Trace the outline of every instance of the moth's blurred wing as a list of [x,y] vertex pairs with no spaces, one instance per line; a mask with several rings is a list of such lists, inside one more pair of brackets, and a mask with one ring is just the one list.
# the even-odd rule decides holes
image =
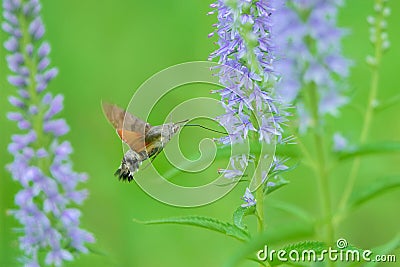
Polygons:
[[145,150],[146,147],[145,142],[145,135],[138,132],[133,132],[128,130],[118,129],[117,128],[117,132],[120,137],[131,149],[137,153],[140,153]]
[[151,125],[145,122],[131,114],[127,112],[123,109],[113,104],[105,103],[103,101],[102,105],[105,116],[116,129],[122,129],[127,130],[133,132],[137,132],[145,134],[151,127]]

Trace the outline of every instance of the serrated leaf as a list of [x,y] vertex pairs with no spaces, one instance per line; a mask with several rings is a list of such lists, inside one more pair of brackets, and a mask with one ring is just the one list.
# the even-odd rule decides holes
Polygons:
[[[276,251],[282,250],[286,251],[286,255],[287,261],[280,261],[276,256],[273,261],[269,261],[271,266],[277,266],[284,263],[289,263],[293,265],[300,266],[307,266],[313,262],[317,262],[320,257],[323,250],[329,250],[329,248],[345,251],[359,251],[360,256],[364,250],[356,247],[350,244],[345,247],[346,248],[340,249],[329,246],[323,242],[317,241],[304,241],[296,243],[287,245],[282,248]],[[299,261],[292,261],[289,256],[290,251],[297,251],[299,256]],[[325,254],[324,261],[329,261],[329,257]],[[304,260],[302,259],[304,255]]]
[[314,234],[314,229],[311,225],[304,223],[292,223],[285,225],[279,225],[279,227],[270,227],[267,231],[256,236],[250,240],[230,257],[228,262],[223,266],[228,267],[233,267],[237,265],[241,260],[248,258],[254,258],[255,254],[258,250],[263,249],[266,244],[270,245],[277,242],[281,242],[283,240],[287,240],[307,237]]
[[[325,249],[327,249],[327,245],[325,243],[318,241],[304,241],[296,243],[287,245],[276,251],[282,250],[285,251],[287,256],[289,252],[293,251],[297,251],[299,255],[303,255],[301,254],[306,251],[311,251],[315,252],[316,257]],[[290,261],[289,257],[287,261],[280,261],[276,256],[273,261],[269,261],[269,262],[271,266],[277,266],[284,263],[289,263],[289,262],[294,265],[303,266],[305,266],[303,265],[309,261]],[[306,254],[310,255],[311,258],[311,254]]]
[[256,209],[255,210],[255,206],[249,207],[243,207],[239,206],[235,211],[233,214],[233,223],[238,227],[242,229],[247,229],[247,227],[243,222],[243,218],[246,216],[254,214]]
[[221,221],[217,219],[208,217],[198,216],[187,216],[183,217],[174,217],[162,219],[145,221],[141,221],[134,219],[135,222],[137,222],[148,225],[153,224],[179,224],[195,226],[204,228],[218,232],[222,233],[235,238],[239,240],[244,241],[249,240],[250,236],[249,232],[230,223]]
[[343,151],[337,152],[338,158],[340,160],[350,159],[356,157],[360,156],[364,156],[373,154],[388,153],[396,152],[400,152],[400,143],[398,142],[391,142],[387,141],[389,142],[383,142],[372,144],[366,144],[355,146],[351,149],[347,151]]
[[369,200],[383,193],[388,190],[393,188],[400,187],[400,175],[398,176],[391,176],[382,178],[377,180],[372,183],[354,190],[349,202],[351,207],[353,208],[360,205]]

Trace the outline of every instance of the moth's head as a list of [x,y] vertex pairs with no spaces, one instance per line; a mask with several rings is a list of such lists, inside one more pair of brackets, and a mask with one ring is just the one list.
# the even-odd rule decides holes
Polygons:
[[181,127],[177,124],[173,124],[172,127],[172,131],[175,135],[177,133],[180,128]]
[[180,127],[179,125],[172,123],[169,123],[162,125],[161,135],[161,139],[162,143],[167,143],[178,131]]

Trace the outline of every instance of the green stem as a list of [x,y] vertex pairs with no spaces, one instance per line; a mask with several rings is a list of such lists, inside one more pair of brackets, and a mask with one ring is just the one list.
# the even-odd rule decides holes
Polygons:
[[[332,208],[330,187],[329,180],[329,174],[326,162],[326,155],[322,125],[319,113],[319,101],[316,86],[313,82],[308,88],[309,94],[309,102],[311,110],[314,126],[314,141],[316,152],[316,165],[315,172],[317,179],[318,184],[319,198],[321,202],[321,206],[323,227],[322,232],[323,230],[325,242],[329,245],[332,245],[334,241],[335,233],[332,214]],[[334,262],[328,260],[328,266],[335,266]]]
[[[382,45],[383,45],[382,39],[378,37],[382,35],[381,21],[385,20],[382,13],[376,21],[375,28],[377,38],[374,52],[375,64],[371,65],[372,71],[371,82],[368,100],[360,138],[360,144],[364,143],[367,139],[370,130],[373,117],[375,104],[377,96],[379,84],[379,68],[381,61],[383,53]],[[343,213],[353,190],[360,166],[361,160],[358,156],[353,162],[350,172],[348,182],[344,188],[344,192],[340,201],[339,208],[339,213]],[[384,2],[381,0],[375,0],[375,4],[381,4]]]
[[[38,106],[40,102],[36,89],[37,84],[35,79],[37,72],[36,63],[35,59],[30,56],[26,50],[27,46],[32,43],[31,37],[28,31],[29,22],[21,11],[19,18],[21,25],[22,37],[21,39],[22,43],[20,51],[22,54],[26,65],[29,70],[29,84],[28,89],[30,100],[33,104],[33,105]],[[42,119],[38,116],[33,116],[33,126],[36,133],[40,135],[42,131]],[[38,140],[42,139],[42,136],[38,136]]]
[[[262,148],[261,150],[261,154],[257,157],[256,155],[255,162],[259,164],[256,167],[255,174],[256,184],[260,186],[257,188],[255,193],[256,203],[257,226],[257,231],[260,235],[261,234],[265,231],[266,228],[264,212],[264,185],[262,182],[262,178],[263,166],[267,166],[264,159],[265,154],[264,154]],[[270,266],[270,264],[266,260],[264,263],[260,263],[260,266],[264,267],[266,266]]]
[[[255,163],[255,184],[258,185],[255,192],[256,204],[257,226],[258,233],[263,233],[266,227],[264,217],[264,187],[262,181],[263,172],[266,168],[267,164],[264,164],[266,153],[263,149],[265,144],[261,143],[261,152],[256,154],[254,161]],[[257,73],[263,78],[261,82],[259,82],[260,87],[266,90],[268,86],[267,82],[263,74],[263,70],[254,52],[254,48],[259,45],[258,42],[252,39],[252,31],[253,25],[249,23],[245,25],[240,24],[239,28],[237,29],[245,44],[247,52],[246,59],[242,62],[247,68],[253,72]],[[254,102],[252,104],[252,110],[250,110],[250,120],[253,126],[258,130],[260,129],[259,123],[262,119],[257,116],[257,108]],[[237,9],[237,3],[234,1],[225,3],[230,6],[233,10]],[[254,142],[259,141],[259,136],[255,131],[251,136]],[[234,11],[234,21],[240,21],[236,14]],[[260,266],[269,266],[268,262],[260,263]],[[246,10],[242,10],[243,13],[250,11],[250,5]]]
[[265,230],[264,215],[264,195],[262,181],[262,172],[261,168],[257,166],[256,172],[255,175],[256,183],[260,185],[257,189],[256,192],[256,196],[255,196],[257,201],[256,205],[257,219],[258,217],[257,224],[257,229],[259,233],[263,232]]
[[[262,148],[261,151],[257,157],[257,153],[254,162],[258,165],[255,165],[255,184],[259,185],[255,193],[256,202],[257,224],[257,228],[259,233],[263,232],[265,228],[264,215],[264,195],[262,181],[262,163],[265,155],[263,153]],[[249,70],[251,70],[262,75],[263,71],[260,65],[254,52],[254,47],[259,44],[249,39],[249,35],[252,30],[252,24],[242,25],[237,29],[243,40],[247,49],[247,58],[246,62],[243,62]],[[253,126],[258,130],[260,127],[259,123],[261,119],[257,117],[256,113],[250,110],[250,120]],[[256,133],[251,137],[255,141],[257,141],[259,137]],[[257,110],[255,103],[252,103],[253,110]],[[231,3],[231,6],[233,9],[238,8]],[[235,20],[239,20],[237,17]]]
[[323,224],[325,228],[325,240],[328,244],[332,244],[334,239],[334,229],[332,221],[332,216],[331,195],[329,181],[329,174],[327,168],[325,147],[323,138],[322,123],[319,115],[318,100],[317,90],[315,84],[311,84],[308,89],[309,89],[309,98],[311,110],[312,115],[315,126],[314,133],[314,140],[316,151],[316,175],[318,179],[318,184],[321,203],[321,208],[323,216]]
[[[257,229],[259,233],[263,232],[265,228],[264,217],[264,194],[262,182],[262,170],[263,170],[262,166],[264,166],[263,162],[265,154],[261,146],[260,153],[254,152],[255,148],[251,149],[251,153],[255,155],[254,161],[255,163],[254,184],[259,185],[255,193],[256,203],[257,225]],[[250,120],[252,124],[256,129],[260,129],[259,121],[255,113],[251,111]],[[250,138],[252,138],[254,144],[258,142],[259,136],[256,132],[252,133]],[[254,102],[253,104],[253,110],[255,107]],[[263,144],[260,145],[263,146]]]
[[[306,165],[313,169],[317,168],[316,167],[316,164],[309,150],[300,138],[296,137],[296,145],[299,147],[302,154],[305,158],[302,159],[302,162],[306,163],[304,164]],[[292,136],[296,136],[298,132],[297,133],[297,129],[295,130],[293,125],[289,124],[289,126],[288,127]]]
[[[30,98],[30,103],[38,108],[38,114],[28,115],[31,116],[32,127],[37,135],[37,141],[33,144],[34,148],[38,149],[49,145],[49,139],[47,135],[43,132],[43,126],[45,111],[41,106],[41,100],[39,95],[36,89],[37,85],[36,76],[38,72],[37,67],[37,59],[35,55],[29,55],[27,49],[28,45],[33,45],[34,43],[29,32],[29,24],[31,23],[30,19],[23,14],[21,9],[18,18],[21,25],[20,29],[21,29],[22,34],[20,51],[22,55],[27,68],[29,69],[29,83],[27,88]],[[49,175],[50,158],[43,158],[39,159],[36,159],[38,167],[47,175]],[[29,114],[29,110],[25,111]]]

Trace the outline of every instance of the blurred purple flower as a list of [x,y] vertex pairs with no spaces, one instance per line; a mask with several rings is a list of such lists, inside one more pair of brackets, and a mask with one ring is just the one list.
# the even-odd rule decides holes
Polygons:
[[11,53],[7,57],[8,66],[13,73],[8,79],[11,85],[17,87],[19,96],[11,95],[8,101],[18,110],[7,114],[8,119],[16,122],[22,133],[13,135],[12,140],[8,147],[9,152],[14,156],[14,161],[7,166],[14,180],[21,184],[22,188],[15,196],[15,203],[19,208],[10,212],[23,226],[23,234],[19,239],[20,248],[25,254],[24,262],[25,266],[40,266],[38,252],[45,252],[44,265],[61,266],[63,261],[73,261],[73,253],[80,252],[87,253],[86,243],[95,241],[93,235],[79,227],[80,211],[69,206],[81,204],[87,195],[87,190],[77,190],[78,183],[87,180],[86,175],[74,172],[69,156],[72,152],[72,148],[69,142],[65,141],[61,143],[57,139],[69,131],[69,127],[64,119],[53,118],[63,109],[63,95],[54,96],[50,93],[43,94],[49,83],[58,73],[57,68],[49,68],[50,64],[49,54],[51,45],[41,39],[46,31],[40,16],[41,5],[38,0],[21,1],[17,0],[3,0],[5,22],[1,26],[10,36],[3,46]]
[[333,135],[333,150],[336,151],[343,151],[348,149],[348,141],[341,133],[337,132]]
[[[378,50],[382,52],[386,52],[390,47],[390,43],[388,34],[387,29],[388,22],[387,20],[391,13],[391,9],[388,5],[388,1],[375,1],[374,8],[374,15],[367,16],[367,21],[370,25],[369,31],[370,33],[369,39],[373,46]],[[375,67],[380,64],[380,57],[375,55],[368,55],[366,58],[367,63],[372,67]]]
[[283,101],[290,103],[296,100],[300,122],[300,131],[304,132],[311,124],[309,111],[304,104],[301,91],[306,90],[312,85],[316,87],[319,98],[319,115],[331,114],[336,117],[339,113],[338,109],[349,101],[342,93],[346,88],[346,79],[349,74],[351,62],[342,55],[341,46],[341,40],[347,31],[337,27],[337,12],[343,1],[339,0],[293,0],[283,1],[275,1],[274,7],[276,11],[272,17],[275,29],[274,42],[278,51],[276,53],[279,60],[276,61],[276,70],[282,78],[277,86],[277,91]]

